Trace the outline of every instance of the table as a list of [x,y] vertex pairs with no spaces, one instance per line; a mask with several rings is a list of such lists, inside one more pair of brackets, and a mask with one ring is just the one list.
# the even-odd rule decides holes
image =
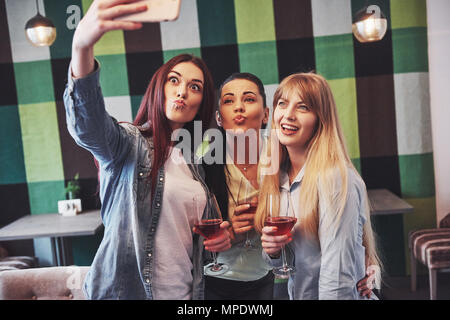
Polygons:
[[56,262],[58,266],[63,266],[68,264],[68,255],[67,248],[64,242],[64,237],[82,236],[95,235],[103,226],[101,218],[100,210],[93,210],[80,213],[75,216],[63,216],[59,214],[44,214],[26,215],[0,229],[0,241],[32,239],[43,237],[51,238],[53,258]]
[[386,189],[372,189],[368,191],[369,203],[371,211],[371,215],[385,215],[398,214],[409,213],[413,212],[414,208],[409,204],[405,201],[390,191]]
[[384,260],[385,272],[391,276],[403,276],[405,273],[406,264],[405,257],[404,229],[403,214],[412,214],[414,208],[404,200],[399,197],[390,191],[385,189],[374,189],[368,191],[369,202],[371,211],[371,216],[372,226],[378,237],[378,249]]

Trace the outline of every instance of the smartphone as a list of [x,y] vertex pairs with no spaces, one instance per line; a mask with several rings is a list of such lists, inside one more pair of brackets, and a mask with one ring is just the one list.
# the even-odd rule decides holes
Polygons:
[[116,20],[130,21],[143,22],[153,22],[170,21],[175,20],[178,18],[180,10],[181,0],[141,0],[135,2],[137,3],[141,2],[147,5],[147,11],[132,14],[121,16],[115,19]]

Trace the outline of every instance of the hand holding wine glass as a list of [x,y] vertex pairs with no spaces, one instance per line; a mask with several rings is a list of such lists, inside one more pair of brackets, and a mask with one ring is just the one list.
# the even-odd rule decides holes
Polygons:
[[251,182],[244,178],[241,178],[238,191],[237,199],[237,205],[238,205],[235,209],[232,219],[233,228],[236,234],[242,233],[246,232],[246,239],[243,246],[245,248],[248,250],[255,249],[249,237],[249,233],[252,228],[253,230],[254,217],[258,204],[258,199],[257,192],[252,192],[252,187]]
[[193,231],[201,235],[206,239],[204,242],[205,249],[212,252],[214,262],[205,267],[205,274],[210,275],[216,275],[224,273],[229,269],[228,265],[217,263],[217,257],[216,252],[219,252],[227,250],[231,247],[231,243],[230,236],[228,231],[229,223],[222,220],[222,216],[215,197],[211,195],[211,197],[206,201],[206,208],[204,212],[203,209],[205,206],[201,206],[198,196],[194,196],[193,201],[193,205],[195,214],[195,221]]
[[292,241],[292,235],[289,233],[297,221],[292,205],[291,201],[288,201],[288,208],[285,210],[280,210],[280,204],[279,195],[268,195],[266,207],[267,215],[265,222],[265,226],[262,230],[263,234],[261,238],[263,250],[271,256],[278,256],[281,249],[281,256],[284,266],[272,269],[274,274],[281,278],[288,278],[290,274],[295,273],[295,267],[288,265],[287,262],[285,252],[285,245]]

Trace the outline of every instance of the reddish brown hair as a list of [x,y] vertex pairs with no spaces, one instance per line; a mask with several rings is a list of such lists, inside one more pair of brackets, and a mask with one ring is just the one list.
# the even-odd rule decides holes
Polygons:
[[[188,54],[182,54],[172,58],[157,70],[150,81],[133,124],[140,127],[141,133],[147,137],[153,137],[154,151],[151,174],[152,194],[156,184],[156,180],[159,169],[163,166],[169,155],[169,148],[172,144],[171,137],[172,131],[168,120],[165,114],[165,105],[164,86],[167,81],[168,75],[173,68],[180,63],[185,62],[190,62],[194,64],[202,70],[204,76],[203,97],[199,110],[193,121],[191,121],[183,126],[191,132],[191,137],[193,137],[193,122],[197,120],[202,122],[202,135],[208,129],[214,113],[215,93],[213,80],[209,70],[205,63],[201,58]],[[148,123],[145,129],[140,126]]]

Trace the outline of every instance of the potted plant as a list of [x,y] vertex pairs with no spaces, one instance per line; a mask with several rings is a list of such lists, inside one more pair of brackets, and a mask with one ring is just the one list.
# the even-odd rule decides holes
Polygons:
[[68,181],[67,185],[65,189],[66,195],[67,200],[76,199],[79,194],[80,189],[79,182],[79,173],[77,173],[74,177],[74,179],[69,181]]

